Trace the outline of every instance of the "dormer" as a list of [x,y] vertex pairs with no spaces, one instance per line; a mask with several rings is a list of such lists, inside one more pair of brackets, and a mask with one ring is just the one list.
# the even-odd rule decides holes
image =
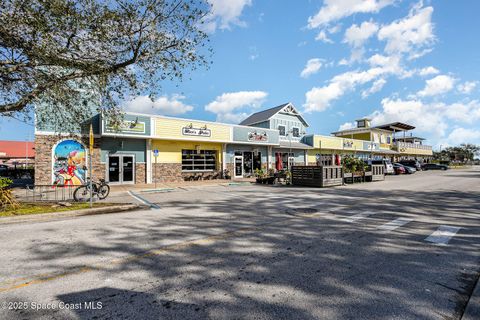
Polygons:
[[363,118],[355,120],[357,123],[357,128],[361,128],[363,129],[372,127],[371,126],[371,119],[367,118]]

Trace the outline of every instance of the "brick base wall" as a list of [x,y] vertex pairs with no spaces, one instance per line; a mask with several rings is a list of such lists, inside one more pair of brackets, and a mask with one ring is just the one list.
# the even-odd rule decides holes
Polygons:
[[144,163],[136,163],[135,166],[135,183],[138,184],[142,184],[146,183],[146,164]]
[[[35,183],[37,185],[49,185],[53,183],[52,178],[52,160],[53,149],[57,143],[63,140],[75,140],[80,142],[88,149],[89,142],[88,137],[81,138],[77,136],[65,137],[67,136],[49,135],[36,135],[35,138]],[[92,161],[93,179],[97,180],[101,178],[105,178],[105,165],[100,163],[100,138],[95,138],[94,147],[94,151]]]

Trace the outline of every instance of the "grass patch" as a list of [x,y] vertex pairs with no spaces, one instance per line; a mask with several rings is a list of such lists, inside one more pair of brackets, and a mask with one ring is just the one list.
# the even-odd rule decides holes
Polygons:
[[[19,207],[15,209],[9,209],[0,211],[0,217],[13,216],[48,213],[61,212],[90,208],[90,203],[71,203],[71,206],[62,206],[55,203],[20,203]],[[97,208],[110,206],[113,204],[107,203],[93,203],[93,208]]]

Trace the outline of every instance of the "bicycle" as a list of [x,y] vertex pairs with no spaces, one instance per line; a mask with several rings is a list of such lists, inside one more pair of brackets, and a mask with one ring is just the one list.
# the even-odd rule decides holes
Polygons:
[[[99,182],[92,182],[91,187],[92,185],[92,197],[98,197],[99,200],[104,200],[109,195],[110,189],[109,185],[105,181],[104,179],[99,179]],[[87,178],[87,183],[76,188],[73,195],[75,202],[86,202],[90,200],[90,184],[89,182],[90,178]]]

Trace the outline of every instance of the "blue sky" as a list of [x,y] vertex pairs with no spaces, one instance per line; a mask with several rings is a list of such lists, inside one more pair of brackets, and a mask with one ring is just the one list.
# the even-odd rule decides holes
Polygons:
[[[181,83],[166,82],[156,101],[152,103],[145,97],[138,97],[124,105],[130,111],[162,114],[181,117],[237,123],[253,112],[290,101],[303,113],[310,124],[309,133],[328,134],[341,128],[349,128],[358,117],[370,116],[375,124],[397,121],[404,121],[417,126],[415,133],[428,139],[427,143],[437,147],[468,142],[480,144],[480,44],[478,40],[480,2],[475,0],[452,1],[352,0],[299,1],[275,0],[208,0],[212,5],[212,12],[207,21],[207,27],[214,52],[212,66],[207,70],[197,70]],[[33,133],[33,127],[11,120],[0,119],[0,136],[4,139],[22,140]]]

